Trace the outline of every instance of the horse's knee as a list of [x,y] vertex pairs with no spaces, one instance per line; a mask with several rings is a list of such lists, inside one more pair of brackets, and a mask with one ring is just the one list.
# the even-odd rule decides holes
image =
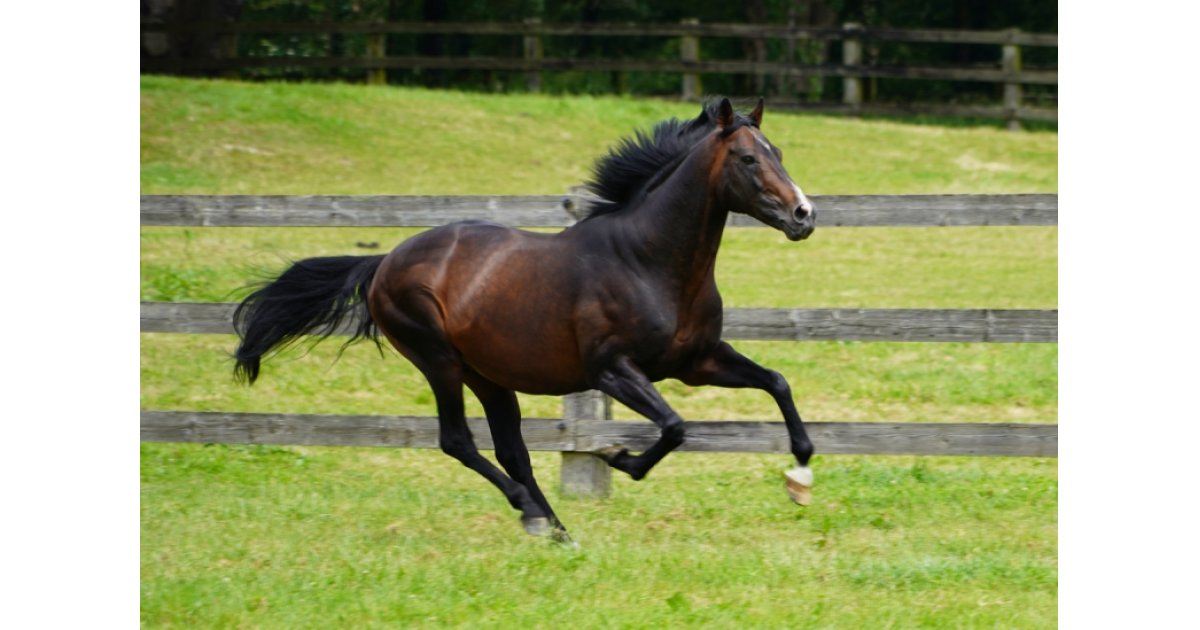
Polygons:
[[443,453],[453,458],[462,462],[472,454],[475,450],[474,445],[468,441],[458,437],[447,437],[443,436],[439,438],[439,446]]
[[673,447],[676,447],[684,443],[686,430],[684,422],[678,416],[674,416],[663,425],[661,432],[662,439]]
[[791,398],[791,389],[789,384],[782,374],[773,370],[769,370],[769,376],[766,384],[766,388],[774,397]]

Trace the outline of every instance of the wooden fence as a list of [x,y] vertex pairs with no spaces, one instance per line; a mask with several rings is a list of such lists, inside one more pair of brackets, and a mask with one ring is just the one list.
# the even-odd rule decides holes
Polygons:
[[[522,227],[566,226],[578,220],[585,198],[570,196],[490,196],[424,197],[372,196],[142,196],[141,225],[180,226],[353,226],[430,227],[468,218],[482,218]],[[724,323],[725,336],[730,339],[1025,343],[1057,343],[1057,310],[925,309],[755,309],[726,309]],[[141,435],[144,441],[371,446],[437,448],[437,422],[432,417],[274,414],[142,410]],[[1057,456],[1057,425],[1001,423],[874,423],[806,422],[820,454],[875,454]],[[813,196],[821,212],[821,226],[932,226],[1057,225],[1057,195]],[[601,497],[610,491],[610,468],[588,452],[617,442],[639,450],[654,442],[658,429],[648,422],[618,422],[611,420],[610,401],[596,391],[564,397],[563,419],[524,419],[522,431],[531,450],[563,451],[562,483],[567,492]],[[789,453],[786,429],[782,422],[734,421],[689,421],[685,451]],[[141,307],[142,333],[230,334],[233,303],[143,303]],[[482,419],[469,420],[481,448],[491,448],[489,433]],[[765,227],[740,215],[732,215],[731,226]]]
[[[911,30],[864,27],[853,23],[834,28],[722,23],[702,24],[691,18],[678,24],[592,23],[550,24],[531,19],[520,22],[459,23],[447,22],[328,22],[321,23],[215,22],[208,23],[142,22],[142,33],[163,33],[177,38],[183,34],[213,37],[220,55],[186,58],[177,54],[142,59],[142,72],[224,71],[233,73],[247,68],[352,68],[366,70],[368,83],[385,84],[387,69],[466,69],[526,72],[526,86],[533,91],[541,90],[543,71],[663,72],[681,74],[682,99],[695,100],[702,94],[701,74],[748,74],[797,81],[811,77],[842,77],[843,97],[841,104],[793,102],[789,105],[824,112],[863,113],[925,113],[1003,118],[1015,129],[1021,120],[1057,120],[1056,110],[1023,106],[1022,84],[1057,85],[1057,69],[1023,69],[1021,47],[1057,47],[1057,34],[1027,33],[1014,29],[999,31]],[[875,78],[980,82],[1003,84],[1003,103],[999,106],[922,105],[897,106],[864,102],[863,80]],[[864,42],[965,44],[1001,47],[998,63],[991,67],[966,67],[874,65],[863,58]],[[582,36],[679,37],[680,59],[544,58],[543,36]],[[701,59],[700,37],[727,37],[784,40],[790,52],[799,41],[841,42],[842,62],[810,64],[787,61]],[[522,57],[387,56],[385,42],[388,34],[464,34],[522,37]],[[321,35],[325,34],[364,35],[368,38],[364,57],[237,56],[237,37],[249,34]],[[778,107],[782,99],[772,99]]]

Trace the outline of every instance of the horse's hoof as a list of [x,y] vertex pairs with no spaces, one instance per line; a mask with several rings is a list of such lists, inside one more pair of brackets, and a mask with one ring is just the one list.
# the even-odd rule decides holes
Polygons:
[[811,488],[813,481],[813,475],[811,469],[807,467],[797,467],[786,472],[785,473],[787,493],[793,502],[802,506],[807,506],[812,502]]
[[555,527],[550,533],[551,540],[568,548],[577,550],[579,547],[578,543],[572,539],[564,528],[560,527]]
[[524,518],[524,516],[521,520],[523,527],[528,534],[534,536],[545,536],[552,533],[553,528],[550,519],[546,517],[538,517]]
[[610,464],[619,457],[628,454],[628,449],[620,445],[613,445],[592,452],[593,454],[603,459]]

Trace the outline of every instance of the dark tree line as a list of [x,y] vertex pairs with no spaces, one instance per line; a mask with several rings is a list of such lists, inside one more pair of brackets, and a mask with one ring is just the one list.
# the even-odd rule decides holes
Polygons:
[[[219,0],[142,0],[142,21],[349,21],[510,22],[532,17],[551,23],[606,22],[675,23],[687,17],[706,22],[757,23],[825,27],[851,22],[877,27],[982,30],[1017,28],[1031,32],[1057,32],[1057,4],[1046,0],[687,0]],[[546,58],[602,58],[679,59],[679,39],[662,37],[545,37],[542,42]],[[521,57],[521,37],[453,34],[388,35],[387,55]],[[702,38],[701,53],[703,59],[750,59],[813,64],[839,60],[837,44],[800,41],[791,48],[781,39]],[[557,92],[600,93],[678,94],[680,77],[674,74],[595,72],[545,73],[544,89]],[[995,64],[999,47],[950,44],[868,43],[863,52],[867,62],[884,65],[950,65]],[[367,46],[365,35],[247,35],[236,41],[237,55],[362,56]],[[796,82],[768,76],[705,75],[704,91],[744,95],[769,94],[812,99],[837,97],[839,82],[831,79]],[[524,90],[522,73],[479,70],[388,70],[389,83],[497,91]],[[995,85],[882,79],[869,82],[868,97],[876,100],[987,100],[995,98]],[[219,43],[212,37],[180,37],[175,40],[156,34],[145,34],[142,43],[142,56],[213,54]],[[244,71],[246,78],[361,80],[362,71],[350,69],[268,70]],[[1029,49],[1024,53],[1026,66],[1055,66],[1056,49]]]

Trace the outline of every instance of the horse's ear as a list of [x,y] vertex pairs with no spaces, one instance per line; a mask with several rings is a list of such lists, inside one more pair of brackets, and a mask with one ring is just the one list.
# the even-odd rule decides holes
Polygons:
[[756,106],[749,116],[753,123],[753,127],[760,128],[761,126],[764,104],[764,100],[760,97]]
[[734,111],[731,103],[728,98],[723,98],[718,107],[717,118],[717,126],[721,128],[726,128],[732,125],[734,121]]

